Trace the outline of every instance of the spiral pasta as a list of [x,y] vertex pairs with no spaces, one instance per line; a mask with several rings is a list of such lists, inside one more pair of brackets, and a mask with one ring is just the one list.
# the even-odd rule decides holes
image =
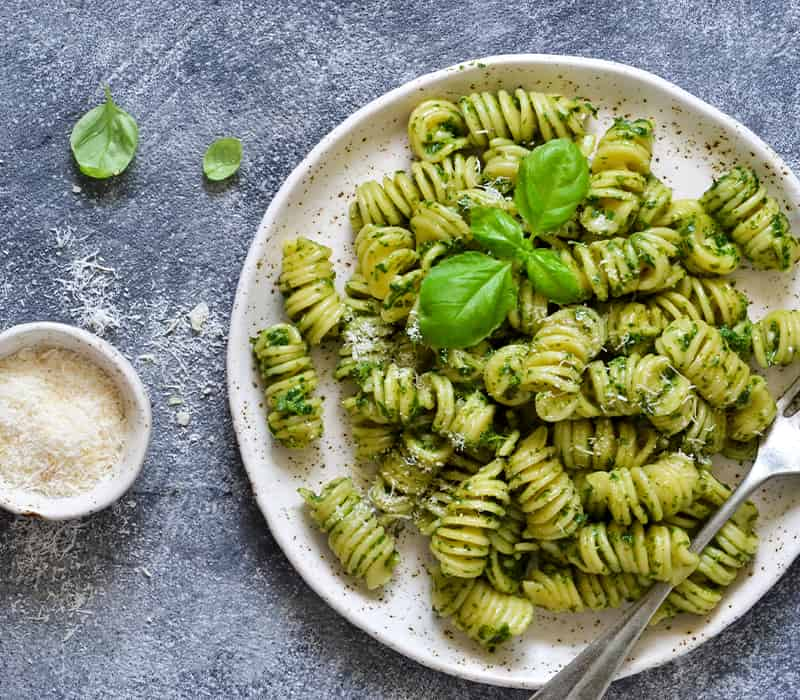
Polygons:
[[648,119],[639,119],[632,121],[617,118],[600,140],[592,165],[592,174],[586,202],[580,218],[582,225],[594,235],[608,237],[628,233],[636,218],[647,183],[652,153],[654,123]]
[[605,313],[609,349],[616,354],[643,354],[651,351],[655,340],[661,333],[667,324],[667,320],[661,309],[651,303],[645,303],[637,301],[619,302],[610,302]]
[[549,300],[543,294],[536,292],[528,277],[517,279],[518,293],[516,307],[509,312],[508,319],[509,325],[515,330],[527,336],[533,336],[539,328],[544,320],[548,315]]
[[554,448],[547,445],[547,428],[541,427],[534,431],[519,444],[506,465],[506,474],[510,489],[527,519],[526,537],[545,540],[550,540],[568,537],[574,533],[584,519],[583,508],[575,485],[556,456]]
[[490,546],[489,532],[499,529],[509,500],[508,485],[497,477],[503,473],[503,460],[494,460],[458,486],[454,493],[453,498],[432,537],[430,545],[431,552],[439,562],[443,575],[464,578],[477,578],[483,573],[488,561]]
[[353,231],[360,231],[366,223],[383,226],[401,226],[410,219],[419,202],[426,200],[448,203],[456,192],[478,186],[482,180],[479,160],[474,156],[465,156],[460,153],[454,153],[438,162],[416,161],[412,163],[410,174],[404,171],[385,176],[381,182],[374,180],[363,183],[356,188],[356,198],[350,207],[349,215]]
[[504,593],[513,594],[518,592],[527,562],[526,558],[520,551],[520,545],[523,541],[523,532],[525,525],[525,515],[516,505],[510,502],[506,507],[506,512],[497,530],[492,530],[489,534],[490,545],[488,562],[485,571],[486,578],[497,591]]
[[411,113],[408,124],[408,133],[409,143],[414,154],[419,159],[435,163],[440,162],[455,152],[466,148],[469,144],[466,125],[456,105],[445,99],[432,99],[421,102]]
[[282,271],[278,281],[279,289],[285,297],[284,305],[287,316],[295,323],[302,334],[311,345],[318,345],[325,336],[335,333],[344,314],[345,307],[334,287],[335,272],[330,261],[331,249],[305,238],[299,237],[283,243]]
[[732,406],[745,389],[750,378],[750,372],[747,366],[734,352],[727,348],[718,330],[703,321],[681,318],[670,323],[656,342],[657,351],[668,358],[674,367],[693,383],[698,393],[714,407],[721,408]]
[[390,450],[395,444],[400,434],[395,425],[382,424],[364,419],[352,422],[352,434],[356,447],[356,458],[360,460],[372,460],[378,458]]
[[271,434],[283,445],[293,448],[304,448],[323,434],[321,400],[314,395],[318,380],[307,347],[296,327],[289,324],[277,324],[261,331],[251,340],[260,375],[265,385],[265,395],[268,411],[267,421]]
[[592,523],[579,529],[574,539],[564,545],[566,560],[584,572],[604,575],[626,573],[641,575],[653,580],[679,583],[698,566],[699,557],[689,549],[690,542],[688,534],[679,527],[656,524],[645,527],[639,521],[627,528],[617,523]]
[[752,347],[755,360],[761,367],[766,368],[775,365],[788,365],[800,358],[800,310],[776,310],[771,312],[754,324],[752,330]]
[[678,235],[674,230],[666,228],[655,228],[635,233],[627,238],[612,238],[588,243],[578,243],[559,251],[562,259],[575,275],[586,297],[594,296],[601,301],[637,292],[652,293],[673,287],[685,274],[681,267],[673,265],[671,260],[678,255]]
[[626,601],[639,600],[651,585],[648,581],[629,573],[603,575],[586,573],[571,567],[559,567],[547,565],[530,572],[522,583],[522,588],[525,595],[534,605],[555,612],[582,612],[587,609],[597,610],[620,607]]
[[613,419],[603,417],[594,419],[582,419],[555,423],[553,427],[553,445],[565,468],[572,470],[589,470],[594,471],[641,467],[648,462],[650,458],[663,444],[662,439],[651,426],[638,424],[628,419]]
[[580,139],[585,133],[585,123],[588,117],[593,116],[596,110],[588,101],[581,98],[568,98],[557,95],[550,95],[517,88],[512,95],[506,91],[473,93],[458,100],[458,107],[468,130],[471,143],[480,148],[487,148],[493,138],[505,138],[521,144],[532,144],[534,139],[545,142],[557,138]]
[[749,301],[745,295],[728,282],[720,278],[706,278],[686,276],[673,289],[649,297],[646,302],[649,308],[658,308],[665,320],[664,327],[671,321],[684,317],[704,321],[711,325],[732,327],[746,318]]
[[455,383],[460,384],[474,385],[480,383],[483,377],[485,369],[491,353],[491,348],[487,342],[483,341],[477,345],[470,348],[460,349],[456,348],[450,349],[442,348],[436,352],[436,367],[437,371]]
[[529,154],[530,150],[516,143],[512,139],[498,137],[490,140],[488,149],[483,153],[482,158],[484,164],[483,171],[484,178],[496,188],[502,192],[512,188],[516,185],[518,169],[521,160]]
[[414,238],[410,231],[400,227],[380,227],[370,224],[361,229],[355,240],[356,252],[359,263],[360,272],[364,277],[370,294],[382,302],[381,317],[388,322],[396,322],[407,317],[415,300],[423,272],[419,269],[414,269],[420,259],[414,248]]
[[534,609],[530,601],[525,598],[496,591],[488,584],[480,579],[467,579],[445,576],[439,568],[431,571],[433,588],[432,593],[432,607],[439,616],[453,619],[454,625],[472,639],[492,651],[500,644],[512,637],[522,634],[533,621]]
[[532,392],[522,387],[525,376],[525,361],[528,356],[529,349],[527,345],[517,344],[511,344],[502,347],[493,353],[485,365],[483,373],[483,379],[488,395],[497,402],[509,406],[518,406],[531,400]]
[[425,493],[438,472],[450,457],[453,451],[452,445],[439,436],[418,432],[405,431],[401,438],[400,445],[386,454],[382,459],[375,478],[375,482],[369,493],[371,501],[384,513],[406,516],[410,515],[416,504],[417,499]]
[[741,246],[745,256],[759,269],[773,269],[786,270],[792,267],[800,257],[800,242],[791,235],[790,225],[777,200],[768,193],[751,168],[737,166],[717,180],[700,198],[700,203],[732,238]]
[[762,376],[752,375],[744,392],[737,400],[735,408],[729,412],[727,421],[728,427],[728,437],[739,442],[746,442],[763,434],[766,429],[771,425],[777,413],[776,401],[769,392],[766,382]]
[[472,235],[469,226],[460,213],[453,208],[433,201],[422,201],[415,210],[409,225],[414,234],[419,250],[434,244],[442,244],[449,247],[454,246],[471,239]]
[[328,534],[328,543],[347,573],[363,579],[370,590],[387,584],[399,560],[399,555],[394,547],[394,539],[378,522],[372,509],[356,490],[349,478],[341,477],[326,483],[318,496],[304,487],[298,490],[308,506],[313,520],[322,531]]
[[642,523],[658,522],[690,506],[694,499],[699,479],[699,474],[692,460],[681,453],[674,452],[664,455],[657,460],[642,467],[618,468],[611,471],[599,471],[586,474],[580,487],[584,509],[591,518],[602,518],[607,512],[613,521],[628,526],[636,520]]
[[606,338],[604,320],[595,310],[585,306],[578,306],[562,309],[547,317],[533,339],[523,365],[522,389],[530,391],[543,391],[550,390],[571,394],[577,393],[580,389],[581,378],[588,362],[601,350]]
[[[725,411],[713,407],[701,397],[695,395],[690,400],[689,406],[685,413],[676,416],[675,427],[683,424],[688,414],[689,418],[686,427],[681,429],[677,445],[682,451],[689,455],[701,456],[711,456],[721,451],[725,443],[728,433],[728,419]],[[672,434],[678,433],[678,430],[666,425],[665,433]]]
[[641,203],[634,226],[634,230],[641,230],[660,224],[672,201],[672,190],[651,173],[647,178],[644,190],[641,195]]
[[680,255],[689,272],[704,275],[724,275],[733,272],[739,265],[741,255],[739,247],[723,232],[706,212],[697,200],[674,200],[659,223],[664,226],[670,226],[677,230],[681,236]]

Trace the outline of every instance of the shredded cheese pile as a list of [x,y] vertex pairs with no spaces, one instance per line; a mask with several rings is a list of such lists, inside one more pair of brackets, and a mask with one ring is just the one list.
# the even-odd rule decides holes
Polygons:
[[68,497],[90,490],[97,482],[111,474],[120,460],[125,446],[126,420],[119,392],[110,377],[92,362],[72,351],[52,348],[28,348],[0,361],[0,482],[12,488],[34,492],[49,497]]

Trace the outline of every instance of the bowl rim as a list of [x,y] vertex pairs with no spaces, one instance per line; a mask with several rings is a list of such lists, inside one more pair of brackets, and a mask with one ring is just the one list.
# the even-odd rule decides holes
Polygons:
[[[276,215],[313,167],[320,155],[341,138],[346,137],[356,123],[383,108],[385,104],[415,92],[422,93],[451,74],[497,67],[518,66],[557,65],[566,71],[573,68],[596,69],[609,72],[623,79],[634,79],[663,91],[688,104],[700,114],[741,134],[753,147],[755,156],[785,174],[785,183],[794,198],[800,200],[800,181],[778,153],[754,132],[739,121],[666,79],[646,70],[615,61],[597,58],[558,54],[521,53],[517,54],[501,54],[468,59],[422,75],[381,94],[353,113],[323,137],[292,171],[275,193],[251,241],[238,281],[230,318],[226,365],[226,377],[232,421],[242,460],[257,503],[275,540],[296,571],[312,590],[345,619],[384,645],[429,668],[470,681],[508,687],[540,688],[542,684],[508,679],[488,671],[476,671],[466,668],[454,668],[436,657],[394,642],[378,628],[365,625],[361,616],[348,606],[345,599],[336,596],[319,581],[303,576],[302,554],[291,546],[292,533],[288,532],[269,504],[269,491],[259,487],[253,475],[258,471],[260,459],[249,434],[248,422],[242,410],[247,390],[240,382],[239,371],[248,335],[244,311],[250,301],[248,283],[258,268],[261,247],[257,244],[274,223]],[[677,659],[707,641],[738,620],[780,579],[782,572],[770,577],[766,585],[754,594],[749,606],[735,609],[720,627],[707,635],[696,635],[659,659],[623,665],[615,679],[633,675]]]
[[127,440],[120,467],[108,478],[101,479],[94,487],[81,494],[65,497],[49,497],[42,494],[6,489],[0,481],[0,508],[15,514],[50,520],[66,520],[80,518],[99,511],[113,504],[127,492],[141,472],[150,442],[152,426],[152,409],[146,389],[139,375],[130,362],[109,342],[90,332],[64,323],[45,321],[19,324],[0,332],[0,360],[28,347],[63,348],[74,351],[106,372],[114,383],[126,408]]

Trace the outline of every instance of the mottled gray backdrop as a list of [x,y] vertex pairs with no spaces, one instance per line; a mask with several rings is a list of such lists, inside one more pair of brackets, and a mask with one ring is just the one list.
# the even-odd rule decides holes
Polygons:
[[[565,53],[614,59],[654,71],[739,119],[769,142],[797,170],[800,155],[797,124],[800,4],[791,2],[647,2],[555,0],[518,4],[495,0],[472,2],[257,2],[253,0],[4,0],[0,16],[0,326],[45,318],[84,323],[88,303],[118,315],[105,334],[132,357],[150,385],[155,411],[155,439],[142,477],[121,504],[83,523],[55,527],[0,516],[0,698],[264,697],[273,698],[526,698],[528,693],[474,685],[425,669],[376,643],[335,614],[295,574],[267,531],[240,463],[224,394],[223,333],[245,252],[270,198],[305,153],[330,129],[363,104],[422,73],[481,55],[521,52]],[[800,696],[797,565],[751,612],[719,637],[675,663],[614,685],[611,698],[792,698]],[[127,174],[109,183],[91,183],[77,173],[68,151],[68,134],[79,115],[98,102],[103,82],[139,121],[142,143]],[[214,187],[204,185],[198,165],[209,140],[227,133],[243,137],[246,157],[236,182]],[[213,316],[198,337],[177,318],[200,300],[208,302]],[[181,406],[192,417],[187,427],[175,423]]]

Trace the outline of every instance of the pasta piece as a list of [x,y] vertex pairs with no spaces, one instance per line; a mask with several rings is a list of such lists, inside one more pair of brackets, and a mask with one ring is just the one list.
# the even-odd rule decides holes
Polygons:
[[651,585],[647,580],[628,573],[602,575],[585,573],[572,567],[558,567],[546,565],[542,568],[532,570],[522,584],[523,593],[535,606],[556,612],[569,611],[579,613],[587,609],[596,610],[620,607],[624,602],[639,600]]
[[752,330],[752,345],[754,358],[761,367],[766,368],[775,365],[788,365],[800,358],[800,310],[776,310],[769,313],[759,321],[754,324]]
[[694,575],[682,582],[671,591],[666,600],[659,608],[650,620],[650,626],[655,626],[663,620],[671,618],[680,613],[688,613],[700,616],[705,616],[711,613],[722,598],[722,592],[720,588],[702,577]]
[[261,331],[251,340],[261,378],[265,386],[265,396],[268,413],[267,420],[270,431],[277,441],[289,448],[304,448],[322,435],[322,405],[319,397],[314,396],[318,381],[307,347],[296,327],[289,324],[277,324]]
[[651,173],[647,178],[644,190],[641,195],[641,202],[637,218],[634,227],[635,231],[648,228],[660,223],[670,206],[672,199],[672,190]]
[[677,584],[698,566],[699,557],[689,550],[690,540],[686,532],[679,527],[656,524],[646,527],[637,522],[628,528],[618,524],[593,523],[579,529],[574,539],[564,544],[565,556],[569,562],[585,573],[603,574],[626,573],[641,575],[656,581],[663,581]]
[[424,494],[439,471],[453,453],[452,445],[435,435],[405,431],[402,436],[400,445],[384,456],[381,462],[375,478],[375,482],[369,493],[371,500],[382,512],[399,516],[409,516],[414,508],[418,498]]
[[356,235],[355,243],[360,272],[364,277],[370,294],[382,302],[381,315],[384,320],[390,323],[402,320],[408,316],[416,298],[423,274],[422,270],[416,267],[420,257],[414,249],[414,238],[410,231],[399,227],[380,227],[369,224]]
[[416,208],[409,224],[416,238],[417,246],[421,250],[432,244],[443,244],[448,247],[458,245],[473,238],[469,226],[459,212],[452,208],[437,202],[423,201]]
[[535,291],[531,282],[527,277],[517,278],[518,294],[516,307],[508,314],[508,322],[513,329],[527,336],[533,336],[537,331],[548,314],[548,307],[549,303],[547,297]]
[[335,272],[330,261],[331,249],[305,238],[299,237],[283,243],[282,271],[278,281],[279,289],[285,297],[284,303],[286,314],[298,328],[310,345],[317,345],[327,336],[335,333],[344,314],[345,307],[334,287]]
[[399,432],[395,426],[375,423],[368,420],[356,420],[352,426],[352,433],[356,446],[356,458],[360,460],[374,460],[388,452],[395,444],[399,436]]
[[624,468],[631,469],[645,465],[659,448],[663,446],[662,439],[652,427],[638,424],[626,419],[595,418],[555,423],[553,427],[553,444],[559,457],[567,469],[597,471]]
[[504,346],[496,351],[486,363],[483,374],[483,380],[488,394],[498,403],[509,406],[517,406],[530,401],[533,393],[521,387],[525,377],[525,363],[529,350],[528,345],[516,344]]
[[[686,413],[691,416],[688,423],[679,436],[678,447],[687,454],[702,457],[711,456],[721,451],[725,443],[728,433],[728,419],[724,410],[714,408],[702,398],[696,395],[691,398],[690,408]],[[680,432],[662,423],[662,427],[669,434]],[[677,424],[682,424],[685,416],[682,414],[677,417]]]
[[505,192],[516,186],[518,168],[522,159],[529,154],[530,150],[516,143],[510,139],[497,137],[490,140],[488,149],[483,153],[482,158],[484,164],[483,173],[486,181],[501,192]]
[[741,255],[739,247],[722,231],[697,200],[674,200],[659,223],[676,229],[682,237],[680,253],[685,265],[690,272],[703,275],[724,275],[733,272],[739,265]]
[[432,593],[432,608],[440,617],[452,618],[455,626],[491,652],[500,644],[512,637],[524,633],[533,620],[534,612],[533,605],[525,598],[494,591],[491,586],[482,580],[466,579],[445,576],[438,568],[431,572],[433,588]]
[[392,339],[395,330],[382,319],[378,309],[373,307],[370,312],[353,315],[346,321],[341,335],[342,339],[337,366],[334,375],[338,380],[353,379],[360,385],[364,383],[373,368],[382,366],[394,356],[396,347]]
[[527,519],[526,537],[544,540],[550,540],[568,537],[576,531],[584,519],[583,509],[575,485],[555,455],[555,448],[547,445],[547,429],[541,426],[523,440],[509,459],[505,469],[510,488]]
[[675,285],[675,289],[660,293],[649,298],[646,302],[650,308],[659,308],[665,320],[664,327],[671,321],[684,317],[701,320],[711,325],[732,327],[746,319],[749,301],[745,295],[723,279],[719,278],[703,278],[687,276]]
[[436,370],[456,384],[468,384],[473,385],[478,384],[482,381],[485,369],[492,349],[486,341],[482,341],[479,345],[464,349],[448,349],[442,348],[436,352]]
[[618,118],[601,138],[593,161],[590,187],[580,219],[583,226],[594,235],[606,237],[622,235],[628,232],[636,219],[643,193],[646,187],[652,153],[654,123],[648,119],[638,119],[634,121]]
[[456,105],[445,99],[430,99],[422,102],[411,113],[408,124],[408,138],[413,153],[419,159],[435,163],[440,162],[452,154],[469,146],[466,125]]
[[766,382],[762,376],[752,375],[746,389],[737,401],[735,408],[728,414],[728,437],[739,442],[746,442],[761,435],[773,422],[777,413],[776,401],[769,392]]
[[700,199],[701,204],[742,248],[745,255],[757,269],[773,269],[786,270],[792,267],[800,257],[800,242],[791,235],[789,221],[775,198],[769,195],[752,169],[738,165],[713,183]]
[[384,585],[388,582],[399,560],[399,555],[394,547],[394,539],[378,522],[372,509],[356,490],[349,478],[337,478],[326,484],[318,496],[304,487],[298,490],[308,506],[313,520],[322,531],[328,534],[328,543],[347,573],[363,579],[370,590]]
[[455,153],[438,162],[416,161],[412,164],[410,173],[399,171],[390,176],[385,176],[382,181],[373,180],[360,184],[356,190],[356,200],[351,204],[349,214],[353,231],[360,231],[366,223],[382,226],[401,226],[409,220],[420,201],[427,200],[445,203],[450,201],[455,192],[477,186],[481,183],[480,161],[474,156],[466,157],[460,153]]
[[430,545],[431,552],[439,562],[443,575],[464,578],[477,578],[483,573],[488,561],[490,546],[489,532],[499,529],[509,500],[508,485],[497,477],[503,473],[503,460],[494,460],[458,486],[454,493],[453,498],[432,537]]
[[629,238],[612,238],[587,244],[578,243],[559,251],[562,259],[575,275],[586,297],[594,296],[601,301],[637,292],[652,293],[673,287],[686,274],[681,267],[673,265],[671,260],[678,255],[679,235],[671,229],[657,228],[634,233]]
[[682,318],[670,323],[656,343],[657,351],[668,358],[674,367],[693,383],[698,393],[714,407],[723,408],[732,406],[745,389],[750,378],[750,372],[747,366],[734,352],[727,348],[719,331],[703,321]]
[[657,305],[635,301],[627,302],[613,302],[609,304],[605,314],[605,318],[608,334],[608,347],[615,354],[642,354],[652,351],[655,339],[659,336],[668,322],[662,310]]
[[547,317],[533,339],[528,354],[523,363],[522,389],[532,391],[551,390],[568,394],[575,394],[580,390],[581,378],[587,364],[602,348],[606,338],[605,326],[602,317],[594,310],[584,305],[562,309]]
[[488,562],[485,570],[486,578],[496,590],[503,593],[512,594],[518,593],[527,562],[527,558],[520,553],[518,546],[523,540],[523,530],[525,526],[525,515],[514,503],[509,503],[506,507],[506,513],[502,520],[498,529],[490,532],[489,537],[490,545]]
[[460,98],[458,104],[460,112],[469,131],[469,138],[473,145],[486,149],[494,138],[506,138],[521,144],[532,144],[534,139],[545,142],[558,138],[580,139],[584,135],[586,119],[595,114],[596,110],[589,102],[581,98],[570,98],[529,91],[517,88],[512,95],[506,91],[474,93]]
[[585,475],[579,489],[585,511],[592,518],[603,518],[607,513],[613,521],[628,526],[636,520],[642,523],[658,522],[690,506],[694,500],[699,478],[698,472],[692,460],[678,452],[667,454],[643,467],[619,468],[609,471],[592,472]]

